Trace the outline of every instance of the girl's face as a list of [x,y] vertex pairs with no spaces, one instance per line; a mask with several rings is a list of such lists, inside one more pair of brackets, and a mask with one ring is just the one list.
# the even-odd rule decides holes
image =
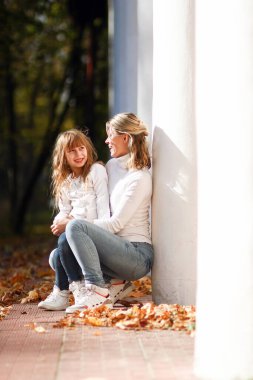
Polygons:
[[83,166],[86,164],[87,160],[87,150],[85,146],[84,145],[80,145],[80,146],[73,147],[69,149],[67,148],[65,151],[65,156],[68,163],[75,176],[79,176],[81,174]]
[[111,157],[117,158],[127,154],[129,151],[128,144],[129,140],[129,136],[125,133],[117,133],[114,129],[110,127],[107,131],[107,138],[105,141],[109,148]]

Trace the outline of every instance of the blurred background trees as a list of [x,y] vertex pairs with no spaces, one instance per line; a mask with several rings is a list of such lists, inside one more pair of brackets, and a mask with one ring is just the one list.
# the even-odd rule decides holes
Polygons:
[[50,169],[52,148],[59,132],[72,127],[87,129],[98,151],[99,159],[107,160],[107,151],[104,143],[105,135],[104,127],[108,112],[107,0],[92,0],[88,1],[78,0],[6,0],[0,2],[0,100],[1,108],[0,131],[0,211],[1,234],[11,233],[38,232],[49,229],[52,217],[52,207],[50,207]]

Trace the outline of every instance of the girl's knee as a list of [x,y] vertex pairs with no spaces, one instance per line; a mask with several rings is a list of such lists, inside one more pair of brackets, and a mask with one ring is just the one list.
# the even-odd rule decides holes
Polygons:
[[59,253],[57,249],[55,249],[50,253],[49,258],[49,264],[51,268],[55,271],[56,268],[58,264],[58,261],[60,261]]
[[67,244],[66,234],[64,233],[63,233],[59,236],[58,241],[58,247],[63,246],[66,244]]

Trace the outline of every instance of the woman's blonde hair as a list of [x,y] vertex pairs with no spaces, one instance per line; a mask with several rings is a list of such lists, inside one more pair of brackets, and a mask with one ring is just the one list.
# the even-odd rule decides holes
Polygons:
[[52,156],[52,194],[55,200],[55,206],[57,207],[59,203],[62,185],[63,183],[72,172],[72,171],[66,159],[65,152],[79,146],[85,146],[87,150],[87,160],[85,164],[82,169],[82,173],[81,175],[84,181],[90,171],[91,166],[97,159],[97,154],[95,149],[89,137],[85,135],[85,133],[77,129],[71,129],[60,134],[57,139],[55,144]]
[[112,117],[106,124],[106,129],[108,133],[110,129],[116,130],[114,131],[119,134],[124,133],[129,136],[129,151],[130,157],[127,166],[128,168],[141,169],[145,167],[151,168],[151,161],[148,149],[146,138],[148,136],[148,132],[147,128],[143,122],[135,114],[131,113],[119,113]]

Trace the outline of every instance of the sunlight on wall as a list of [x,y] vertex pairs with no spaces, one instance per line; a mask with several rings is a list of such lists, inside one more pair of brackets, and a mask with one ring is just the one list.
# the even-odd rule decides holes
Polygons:
[[253,37],[253,3],[249,1],[209,1],[204,4],[197,0],[196,11],[196,71],[197,84],[196,89],[198,152],[198,252],[198,274],[196,356],[196,373],[204,379],[246,379],[253,375],[253,363],[252,359],[253,345],[253,275],[252,237],[253,225],[253,112],[252,108],[253,90],[253,51],[252,47]]
[[193,18],[194,10],[190,3],[183,0],[175,2],[162,1],[153,2],[153,30],[154,36],[153,89],[153,186],[154,184],[152,207],[152,237],[155,250],[155,260],[152,272],[153,278],[153,294],[155,302],[178,303],[186,304],[195,303],[196,280],[196,168],[195,147],[193,77],[193,53],[194,39]]

